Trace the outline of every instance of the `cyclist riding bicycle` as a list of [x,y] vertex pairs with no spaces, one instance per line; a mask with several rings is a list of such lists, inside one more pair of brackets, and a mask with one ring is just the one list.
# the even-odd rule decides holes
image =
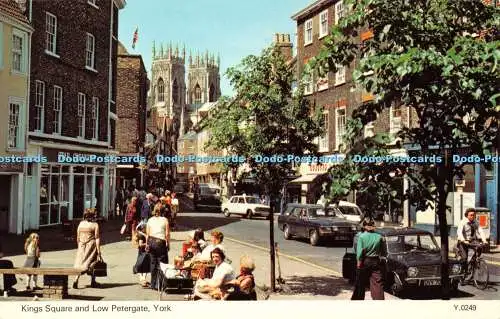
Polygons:
[[[480,241],[484,244],[486,240],[485,234],[479,225],[476,220],[476,213],[474,208],[468,208],[465,212],[465,216],[460,222],[457,229],[458,242],[457,244],[462,260],[462,266],[464,271],[467,271],[468,261],[468,255],[469,249],[472,249],[478,246],[476,242]],[[478,250],[478,257],[481,253],[481,245],[479,245]]]

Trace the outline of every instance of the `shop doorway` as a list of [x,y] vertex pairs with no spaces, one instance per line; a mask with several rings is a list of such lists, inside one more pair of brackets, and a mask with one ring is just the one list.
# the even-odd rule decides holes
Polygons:
[[83,218],[84,204],[84,176],[82,175],[74,175],[74,181],[73,204],[73,218],[75,219],[79,218]]
[[7,233],[9,229],[10,219],[10,215],[11,185],[11,175],[0,175],[0,192],[3,196],[0,196],[0,233]]

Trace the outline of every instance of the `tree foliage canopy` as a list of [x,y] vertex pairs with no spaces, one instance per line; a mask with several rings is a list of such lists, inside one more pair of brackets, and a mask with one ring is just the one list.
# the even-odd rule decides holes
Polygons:
[[[386,143],[373,144],[373,138],[362,141],[363,126],[375,120],[385,110],[397,103],[402,103],[416,118],[416,125],[404,128],[396,135],[399,141],[418,150],[420,155],[444,154],[443,163],[416,165],[390,163],[378,163],[359,167],[348,161],[331,169],[332,183],[329,196],[334,199],[349,189],[365,189],[380,190],[389,185],[388,173],[403,174],[413,182],[406,195],[417,208],[424,209],[430,201],[435,201],[439,220],[443,264],[448,263],[448,231],[446,225],[446,201],[448,193],[453,191],[455,178],[464,176],[463,163],[453,163],[447,155],[454,154],[483,156],[490,153],[499,143],[498,127],[500,116],[498,104],[499,92],[499,74],[498,61],[500,56],[498,36],[499,10],[478,0],[343,0],[348,12],[332,29],[330,34],[324,41],[324,47],[320,54],[310,62],[310,68],[322,74],[328,71],[337,71],[338,65],[348,65],[357,60],[353,77],[358,90],[372,93],[374,99],[357,107],[353,114],[352,131],[347,133],[347,153],[360,152],[371,154],[388,152]],[[373,31],[374,37],[359,44],[360,31],[368,28]],[[449,290],[448,273],[447,267],[442,267],[442,278],[445,296]],[[379,204],[380,198],[372,195],[367,205]]]
[[272,47],[267,49],[259,56],[251,55],[243,59],[239,66],[228,69],[227,75],[236,92],[236,96],[232,98],[222,98],[217,105],[212,117],[206,124],[211,136],[208,147],[221,150],[226,149],[229,153],[244,156],[248,159],[248,163],[254,172],[260,185],[267,186],[269,190],[276,194],[281,188],[286,177],[294,171],[290,162],[276,163],[257,163],[253,158],[258,155],[270,157],[274,155],[292,155],[299,156],[307,152],[313,153],[317,151],[315,139],[321,132],[320,109],[316,112],[315,116],[311,116],[312,111],[307,101],[303,97],[301,88],[294,93],[292,87],[295,81],[295,70],[290,66],[277,49]]

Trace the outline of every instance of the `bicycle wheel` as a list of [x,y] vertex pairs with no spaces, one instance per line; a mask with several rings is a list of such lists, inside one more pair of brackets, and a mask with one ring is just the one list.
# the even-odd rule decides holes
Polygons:
[[489,275],[487,264],[484,260],[480,259],[479,258],[476,263],[473,276],[474,284],[477,288],[482,290],[486,289],[488,285]]

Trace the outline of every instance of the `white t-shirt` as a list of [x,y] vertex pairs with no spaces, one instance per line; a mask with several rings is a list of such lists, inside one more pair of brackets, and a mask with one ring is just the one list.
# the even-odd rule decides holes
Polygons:
[[213,274],[211,280],[216,281],[218,281],[222,279],[222,283],[223,282],[229,281],[235,279],[235,275],[232,266],[225,262],[223,262],[218,266],[216,266]]
[[168,222],[167,218],[159,216],[155,216],[153,217],[152,217],[148,220],[147,225],[149,227],[150,231],[149,236],[164,240],[165,240],[166,236],[167,226],[168,228]]
[[221,244],[216,245],[214,246],[213,244],[209,244],[208,246],[204,248],[201,254],[200,260],[209,261],[211,260],[211,252],[216,248],[217,248],[221,249],[224,253],[225,255],[225,249],[223,245]]

